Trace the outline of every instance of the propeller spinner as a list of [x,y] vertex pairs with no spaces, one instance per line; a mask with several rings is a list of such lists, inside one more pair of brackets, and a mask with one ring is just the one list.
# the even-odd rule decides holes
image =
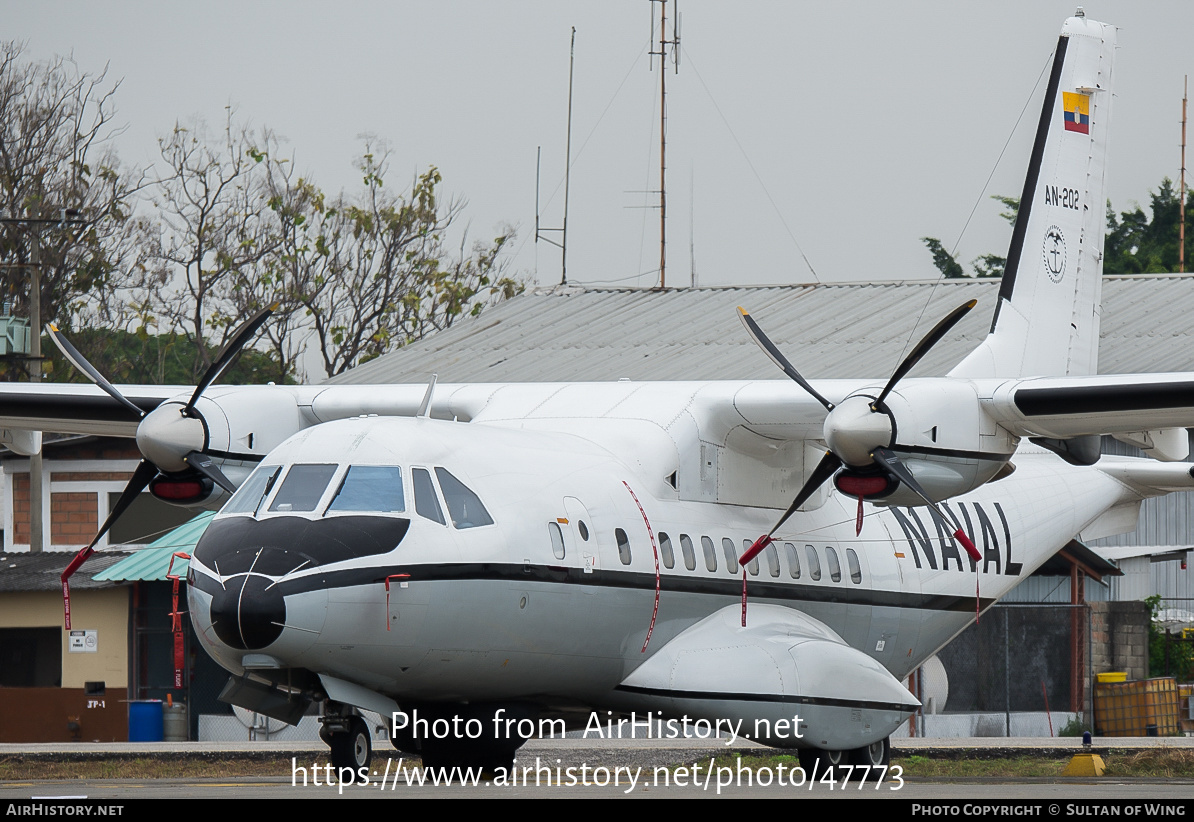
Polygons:
[[224,372],[247,342],[253,337],[275,308],[275,304],[258,312],[241,325],[221,350],[200,380],[188,402],[182,406],[172,403],[160,406],[148,415],[120,393],[70,342],[54,325],[47,326],[47,333],[69,361],[104,391],[141,418],[137,433],[137,442],[143,458],[92,541],[74,557],[61,576],[64,598],[65,628],[70,630],[69,578],[94,552],[94,547],[145,489],[161,475],[191,471],[231,493],[237,489],[205,451],[207,445],[206,426],[195,405],[205,390]]
[[740,564],[745,565],[773,542],[773,535],[795,511],[809,499],[824,482],[836,474],[835,486],[844,493],[858,497],[860,507],[855,533],[861,533],[862,499],[887,496],[901,483],[923,500],[933,515],[976,561],[982,557],[967,535],[947,518],[919,484],[909,469],[889,447],[893,441],[895,423],[884,401],[897,384],[977,303],[972,300],[955,309],[935,326],[902,361],[876,398],[859,395],[851,396],[836,406],[816,391],[789,362],[745,309],[739,308],[740,318],[751,338],[784,372],[824,406],[828,412],[824,425],[825,438],[829,449],[810,475],[789,507],[771,530],[753,543],[740,557]]

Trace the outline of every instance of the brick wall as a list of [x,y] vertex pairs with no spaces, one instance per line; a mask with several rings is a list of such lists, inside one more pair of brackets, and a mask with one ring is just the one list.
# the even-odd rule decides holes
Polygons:
[[17,544],[28,544],[30,540],[30,479],[28,473],[12,475],[13,511],[13,521],[11,525],[13,533],[13,542]]
[[56,492],[51,494],[51,545],[87,545],[98,531],[99,523],[97,506],[98,500],[96,492],[74,492],[64,493]]
[[1129,680],[1146,679],[1148,675],[1148,629],[1150,614],[1146,604],[1140,601],[1130,602],[1089,602],[1091,609],[1091,659],[1092,669],[1095,674],[1114,671],[1125,671]]

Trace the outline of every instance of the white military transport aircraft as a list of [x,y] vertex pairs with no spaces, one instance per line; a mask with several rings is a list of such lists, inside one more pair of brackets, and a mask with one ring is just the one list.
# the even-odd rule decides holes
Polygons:
[[[225,700],[293,722],[315,703],[336,766],[365,767],[372,752],[361,709],[423,718],[396,731],[393,744],[434,764],[507,765],[524,738],[505,718],[643,716],[731,721],[741,735],[800,750],[802,762],[881,764],[889,758],[889,737],[918,705],[902,679],[1080,532],[1097,536],[1131,530],[1142,498],[1193,488],[1184,428],[1194,425],[1194,374],[1097,376],[1107,143],[1116,29],[1079,16],[1064,21],[1055,56],[990,336],[944,378],[902,379],[970,305],[946,317],[890,378],[807,382],[743,310],[743,325],[793,381],[533,384],[209,387],[265,317],[254,317],[195,390],[111,387],[54,331],[55,339],[107,394],[91,386],[4,385],[0,422],[13,449],[36,449],[39,430],[135,436],[144,458],[98,537],[146,486],[160,499],[222,508],[195,549],[188,574],[190,617],[205,649],[232,674]],[[1107,433],[1138,443],[1155,459],[1099,457],[1098,437]],[[481,720],[437,739],[433,720]]]

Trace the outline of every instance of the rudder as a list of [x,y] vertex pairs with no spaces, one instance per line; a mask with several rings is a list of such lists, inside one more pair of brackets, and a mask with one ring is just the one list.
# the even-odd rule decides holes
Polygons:
[[1116,41],[1115,27],[1076,16],[1065,20],[1055,55],[989,336],[949,374],[969,378],[1082,375],[1097,373],[1106,192],[1106,162],[1111,111],[1112,68]]

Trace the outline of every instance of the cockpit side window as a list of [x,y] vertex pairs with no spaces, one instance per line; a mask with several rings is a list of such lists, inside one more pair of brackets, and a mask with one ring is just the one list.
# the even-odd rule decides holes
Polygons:
[[401,468],[396,466],[353,465],[349,467],[327,511],[346,511],[400,513],[405,510]]
[[436,522],[442,525],[446,523],[439,504],[432,479],[428,470],[424,468],[412,468],[412,477],[414,489],[416,512],[421,516]]
[[229,501],[222,509],[222,513],[231,513],[255,515],[263,500],[271,490],[281,470],[281,466],[274,465],[270,466],[262,465],[257,468],[241,486]]
[[444,468],[436,467],[435,471],[445,498],[454,526],[458,529],[477,527],[493,524],[493,520],[475,493]]
[[269,512],[306,512],[315,510],[338,466],[326,464],[297,464],[291,466],[269,508]]

